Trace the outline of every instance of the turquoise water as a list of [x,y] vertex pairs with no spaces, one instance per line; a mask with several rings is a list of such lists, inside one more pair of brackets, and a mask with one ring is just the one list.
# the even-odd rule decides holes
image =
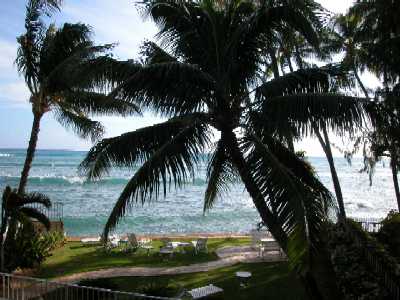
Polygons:
[[[221,232],[247,232],[257,224],[259,217],[248,195],[241,184],[235,184],[228,194],[218,200],[214,208],[204,216],[202,211],[204,191],[206,187],[205,166],[201,166],[196,174],[195,179],[180,190],[171,189],[166,198],[161,197],[157,200],[142,206],[136,204],[116,229],[119,232],[156,233]],[[53,201],[63,202],[64,206],[64,221],[67,233],[71,235],[94,235],[99,234],[118,196],[135,170],[122,169],[114,170],[107,176],[97,183],[88,183],[78,174],[77,167],[84,157],[86,152],[53,150],[39,150],[36,155],[31,172],[27,190],[46,193]],[[374,185],[369,187],[368,175],[358,173],[361,166],[361,159],[355,159],[352,166],[348,165],[344,159],[336,157],[335,161],[344,194],[346,208],[349,215],[360,216],[382,217],[391,209],[396,208],[392,179],[388,164],[384,165],[378,165],[374,179]],[[17,186],[26,150],[0,149],[0,188],[3,189],[5,185]],[[315,168],[322,182],[332,189],[329,168],[325,158],[310,157],[309,160]]]

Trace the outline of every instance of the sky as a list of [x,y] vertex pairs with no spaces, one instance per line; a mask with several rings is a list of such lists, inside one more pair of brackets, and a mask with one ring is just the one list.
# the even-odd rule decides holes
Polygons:
[[[7,0],[2,5],[0,12],[0,148],[27,148],[32,121],[32,114],[29,102],[29,94],[13,63],[15,59],[17,48],[16,37],[24,32],[25,0]],[[52,16],[51,21],[59,25],[65,22],[75,23],[80,22],[90,25],[94,33],[94,40],[98,43],[118,43],[113,53],[120,59],[137,58],[139,47],[142,41],[148,39],[153,39],[157,29],[152,23],[143,20],[138,13],[133,0],[64,0],[62,11]],[[90,141],[78,138],[74,133],[65,129],[54,120],[52,114],[48,112],[42,120],[38,144],[39,149],[54,149],[87,150],[92,145]],[[158,117],[147,113],[142,117],[133,116],[128,118],[114,117],[102,117],[96,119],[103,122],[106,129],[105,137],[115,136],[127,131],[131,131],[141,127],[148,126],[161,121]],[[297,149],[305,150],[309,156],[322,156],[323,152],[318,142],[310,139],[306,139],[296,145]],[[344,13],[351,4],[352,0],[320,0],[319,2],[332,12]],[[370,76],[365,77],[367,85],[373,85],[377,82]],[[335,155],[341,155],[337,151]]]

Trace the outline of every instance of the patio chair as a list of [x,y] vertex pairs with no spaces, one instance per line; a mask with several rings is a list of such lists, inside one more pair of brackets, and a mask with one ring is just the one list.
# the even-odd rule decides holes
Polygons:
[[264,257],[264,253],[269,252],[278,252],[280,257],[281,257],[285,254],[284,253],[279,244],[277,241],[269,241],[265,243],[263,243],[260,247],[260,256]]
[[223,292],[223,289],[216,286],[212,284],[209,284],[209,285],[193,289],[186,292],[188,296],[192,299],[199,299],[208,297],[215,294]]
[[137,238],[135,234],[131,233],[132,234],[128,234],[127,238],[128,240],[125,252],[134,252],[139,248],[139,244]]
[[271,233],[267,230],[263,229],[254,229],[250,231],[251,239],[251,247],[256,250],[259,251],[260,251],[261,243],[261,239],[266,238],[272,237]]
[[197,254],[201,252],[205,252],[205,254],[208,250],[207,245],[208,238],[200,238],[196,241],[192,241],[193,247],[194,245],[195,254]]

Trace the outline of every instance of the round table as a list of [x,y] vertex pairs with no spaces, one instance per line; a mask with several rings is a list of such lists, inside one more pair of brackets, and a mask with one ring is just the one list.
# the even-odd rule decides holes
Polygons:
[[249,280],[252,275],[252,273],[251,272],[243,271],[238,271],[237,273],[236,271],[236,276],[239,280],[240,282],[240,286],[243,287],[247,286]]

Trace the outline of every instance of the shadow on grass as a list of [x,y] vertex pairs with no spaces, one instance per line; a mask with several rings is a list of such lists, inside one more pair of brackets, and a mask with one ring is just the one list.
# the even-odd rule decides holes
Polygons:
[[188,265],[192,264],[212,261],[218,259],[217,255],[212,251],[195,255],[193,250],[183,253],[175,252],[173,257],[166,259],[159,254],[157,246],[148,256],[146,250],[140,249],[134,253],[129,253],[123,252],[119,249],[114,249],[110,252],[103,252],[101,246],[83,246],[78,243],[69,243],[61,249],[57,249],[46,261],[38,271],[37,276],[44,278],[51,278],[69,275],[76,273],[91,271],[107,268],[135,266],[140,267],[171,267]]
[[[291,274],[286,263],[262,263],[258,264],[240,264],[207,272],[196,273],[180,275],[147,277],[123,277],[103,279],[99,282],[94,281],[92,284],[98,286],[102,284],[115,287],[116,290],[140,293],[157,296],[174,297],[182,293],[183,289],[188,290],[211,284],[215,285],[222,288],[225,292],[206,299],[256,299],[303,300],[307,299],[304,289],[297,280],[295,276]],[[240,287],[240,283],[235,274],[238,271],[249,271],[253,274],[245,288]]]

